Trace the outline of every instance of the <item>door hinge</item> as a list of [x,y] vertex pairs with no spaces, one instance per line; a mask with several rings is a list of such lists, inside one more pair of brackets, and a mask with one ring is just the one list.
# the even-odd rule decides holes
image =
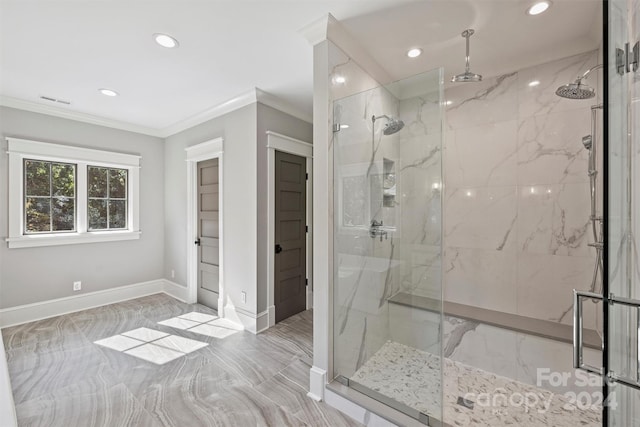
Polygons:
[[341,129],[341,125],[338,123],[334,123],[333,126],[333,132],[339,132]]
[[305,175],[305,179],[308,180],[309,179],[309,175],[307,172]]
[[306,278],[305,281],[305,285],[308,286],[308,278]]
[[636,42],[633,46],[633,48],[630,48],[630,43],[626,43],[624,49],[616,48],[616,67],[618,74],[623,75],[630,72],[636,72],[640,66],[640,42]]
[[308,230],[308,225],[306,225],[305,228],[305,232],[308,233],[309,229]]

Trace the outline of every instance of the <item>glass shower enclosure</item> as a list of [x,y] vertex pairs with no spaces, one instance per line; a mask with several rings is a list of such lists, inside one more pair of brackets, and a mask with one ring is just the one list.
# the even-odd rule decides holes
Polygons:
[[425,423],[441,419],[443,395],[442,322],[442,214],[443,78],[441,68],[337,100],[333,103],[334,135],[333,143],[334,197],[334,331],[334,377],[344,384]]

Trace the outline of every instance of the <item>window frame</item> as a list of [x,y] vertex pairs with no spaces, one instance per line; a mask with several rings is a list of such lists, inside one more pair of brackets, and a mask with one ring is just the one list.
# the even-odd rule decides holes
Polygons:
[[[17,248],[129,240],[139,239],[141,234],[139,227],[139,175],[141,156],[129,154],[71,146],[7,137],[9,162],[9,201],[8,205],[9,215],[9,228],[6,240],[9,248]],[[76,164],[76,232],[25,234],[24,219],[24,159]],[[88,193],[87,182],[88,166],[128,169],[127,193],[129,197],[127,209],[127,229],[88,231]]]
[[[23,228],[22,231],[23,235],[57,234],[76,232],[77,224],[77,208],[78,196],[76,191],[77,183],[77,164],[55,161],[45,161],[24,157],[22,161],[23,166],[22,175],[23,194],[22,201]],[[52,210],[54,198],[61,198],[53,195],[53,177],[52,168],[54,164],[63,165],[69,165],[73,167],[74,171],[74,194],[72,199],[74,202],[74,228],[71,230],[53,230],[53,214]],[[35,161],[49,163],[49,196],[34,196],[27,193],[27,188],[25,179],[27,172],[27,167],[26,163],[29,161]],[[29,232],[26,225],[27,221],[27,216],[26,203],[28,198],[48,198],[50,201],[50,208],[49,212],[50,220],[50,231],[37,231]]]

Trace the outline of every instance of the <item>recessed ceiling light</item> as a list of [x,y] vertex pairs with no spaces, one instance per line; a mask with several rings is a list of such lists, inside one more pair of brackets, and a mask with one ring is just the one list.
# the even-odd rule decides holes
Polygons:
[[530,6],[527,10],[527,14],[532,15],[536,15],[540,14],[544,12],[551,6],[551,2],[549,1],[539,1],[541,2],[537,2]]
[[98,91],[104,95],[112,97],[118,96],[118,93],[110,89],[102,88]]
[[410,58],[415,58],[421,55],[422,51],[422,49],[418,48],[412,48],[407,52],[407,56]]
[[343,76],[338,75],[336,76],[335,77],[335,82],[338,83],[344,83],[346,82],[346,78]]
[[536,80],[534,80],[528,83],[529,88],[530,87],[534,87],[539,85],[540,83],[540,81]]
[[445,105],[452,105],[453,101],[449,100],[447,100],[446,102],[445,100]]
[[175,48],[179,46],[179,45],[178,41],[174,38],[166,34],[158,33],[154,33],[153,36],[154,40],[161,46],[167,48]]

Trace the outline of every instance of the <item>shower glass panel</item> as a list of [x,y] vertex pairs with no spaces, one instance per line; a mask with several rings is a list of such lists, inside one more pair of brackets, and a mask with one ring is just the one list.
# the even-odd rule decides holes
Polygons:
[[443,77],[441,68],[432,71],[334,101],[333,108],[335,133],[333,149],[334,181],[334,377],[344,384],[425,423],[442,417],[442,359],[441,355],[442,295],[441,265],[442,249],[442,212]]
[[[633,304],[627,305],[614,302],[608,305],[608,375],[618,380],[609,382],[608,414],[607,425],[613,427],[640,426],[640,355],[638,335],[640,331],[640,254],[640,202],[640,135],[640,70],[632,65],[634,48],[640,45],[640,0],[612,0],[606,3],[608,10],[608,110],[608,169],[609,173],[608,200],[608,277],[610,298],[626,299]],[[623,67],[618,67],[621,58]]]

